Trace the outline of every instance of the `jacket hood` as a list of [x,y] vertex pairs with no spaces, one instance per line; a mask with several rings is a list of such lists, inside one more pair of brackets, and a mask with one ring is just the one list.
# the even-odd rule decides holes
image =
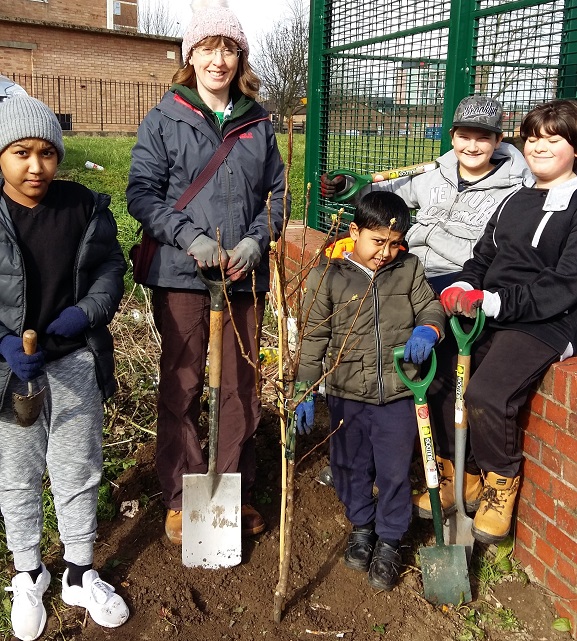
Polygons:
[[[498,187],[498,188],[521,184],[528,187],[532,187],[535,183],[534,178],[525,160],[523,155],[514,145],[502,142],[498,148],[493,151],[492,159],[498,162],[504,159],[509,160],[509,162],[504,163],[496,172],[485,181],[479,184],[478,189],[484,189]],[[452,149],[437,159],[444,177],[452,178],[456,173],[458,161],[455,153]]]
[[[213,111],[205,103],[200,96],[197,90],[180,84],[173,84],[169,91],[178,95],[193,106],[202,111],[205,116],[220,126]],[[233,111],[228,121],[234,120],[246,114],[257,102],[249,98],[245,95],[235,88],[231,88],[231,97],[233,104]]]

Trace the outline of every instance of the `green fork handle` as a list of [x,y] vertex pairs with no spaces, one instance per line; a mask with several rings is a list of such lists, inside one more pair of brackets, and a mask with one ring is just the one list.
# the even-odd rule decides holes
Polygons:
[[394,348],[393,352],[394,364],[397,372],[401,380],[413,394],[416,403],[421,404],[426,402],[426,392],[434,377],[436,372],[437,360],[435,350],[431,350],[431,364],[426,376],[418,381],[412,380],[407,377],[402,368],[402,363],[404,359],[404,346]]
[[437,361],[435,351],[431,351],[431,364],[427,374],[421,381],[411,381],[405,374],[402,368],[402,364],[404,357],[404,347],[396,347],[393,351],[393,355],[395,368],[403,383],[412,391],[414,398],[416,415],[426,482],[430,500],[436,541],[437,546],[445,546],[444,541],[442,519],[442,512],[439,491],[439,478],[434,448],[433,438],[428,407],[426,399],[426,392],[435,375]]
[[470,332],[464,332],[460,324],[459,317],[454,315],[450,319],[450,325],[457,343],[460,355],[466,356],[470,356],[472,346],[482,331],[485,321],[485,313],[479,308],[475,318],[475,322]]
[[338,169],[327,173],[327,177],[332,180],[337,176],[344,176],[354,181],[351,187],[335,195],[332,199],[335,202],[339,203],[346,202],[363,188],[373,182],[373,176],[370,174],[361,174],[349,169]]

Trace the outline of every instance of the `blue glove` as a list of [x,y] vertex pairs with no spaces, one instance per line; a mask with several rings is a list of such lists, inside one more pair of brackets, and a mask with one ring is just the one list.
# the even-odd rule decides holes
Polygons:
[[431,326],[416,326],[405,346],[404,355],[404,362],[410,361],[416,364],[421,364],[428,358],[434,346],[438,339],[438,334]]
[[90,322],[84,311],[77,306],[69,306],[62,311],[58,318],[50,323],[46,329],[46,334],[53,334],[68,338],[76,336],[89,327]]
[[295,411],[296,427],[299,435],[310,434],[312,430],[314,422],[314,415],[315,411],[314,402],[314,397],[312,393],[303,396],[307,389],[311,387],[311,382],[297,382],[295,385],[295,399],[301,398],[302,399],[296,407]]
[[22,338],[9,334],[4,337],[0,342],[0,353],[4,358],[14,374],[23,382],[28,382],[39,376],[44,366],[44,355],[41,350],[32,355],[28,355],[24,353]]

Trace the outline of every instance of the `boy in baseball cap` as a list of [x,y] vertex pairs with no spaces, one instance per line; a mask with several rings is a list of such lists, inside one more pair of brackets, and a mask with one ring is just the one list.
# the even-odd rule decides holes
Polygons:
[[[42,490],[45,471],[49,472],[66,566],[62,580],[62,599],[66,604],[86,608],[94,621],[103,627],[118,627],[126,621],[130,613],[123,599],[92,567],[98,493],[102,471],[103,399],[110,397],[115,389],[112,338],[107,327],[121,302],[126,264],[116,237],[116,223],[108,207],[111,197],[93,192],[78,183],[54,179],[57,167],[64,157],[62,130],[54,113],[42,102],[27,95],[18,95],[0,104],[0,261],[3,267],[0,276],[0,489],[0,506],[5,522],[7,545],[12,553],[16,572],[7,590],[13,593],[11,619],[14,635],[20,640],[32,641],[42,635],[47,617],[42,596],[51,583],[51,574],[42,561],[40,544],[43,525]],[[41,412],[32,424],[22,428],[9,405],[13,394],[27,395],[29,382],[35,379],[35,388],[46,390]],[[23,351],[22,330],[34,330],[38,337],[38,350],[30,356]]]

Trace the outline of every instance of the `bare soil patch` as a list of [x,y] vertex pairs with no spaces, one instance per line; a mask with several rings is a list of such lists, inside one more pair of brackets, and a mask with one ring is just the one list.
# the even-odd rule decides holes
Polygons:
[[[113,521],[101,524],[95,562],[103,578],[114,584],[130,606],[131,617],[125,625],[113,631],[98,627],[78,608],[62,609],[57,580],[51,587],[54,608],[50,609],[45,638],[85,641],[158,641],[166,639],[201,639],[206,641],[271,639],[281,641],[322,638],[365,640],[388,639],[398,641],[442,641],[475,639],[464,625],[465,608],[460,615],[451,608],[437,608],[424,601],[419,569],[415,566],[415,550],[425,542],[433,541],[430,523],[414,520],[402,552],[405,566],[401,582],[392,592],[377,592],[368,585],[366,575],[347,569],[341,561],[349,530],[343,509],[332,489],[321,485],[314,479],[321,468],[328,462],[326,444],[319,448],[296,469],[296,519],[290,580],[290,594],[281,624],[275,625],[272,620],[274,592],[278,578],[278,531],[280,484],[280,452],[277,417],[265,412],[257,437],[259,462],[255,504],[269,523],[268,531],[243,543],[243,564],[230,570],[184,569],[180,559],[180,548],[170,545],[163,534],[164,513],[154,468],[154,442],[149,442],[139,447],[137,465],[123,473],[115,497],[116,501],[139,500],[141,505],[133,519],[118,514]],[[500,603],[514,612],[520,624],[516,631],[487,623],[484,637],[490,641],[550,641],[569,637],[550,629],[555,615],[548,598],[537,586],[512,581],[495,586],[488,600],[494,608]],[[315,432],[299,441],[300,455],[325,438],[328,422],[324,402],[319,400]]]

